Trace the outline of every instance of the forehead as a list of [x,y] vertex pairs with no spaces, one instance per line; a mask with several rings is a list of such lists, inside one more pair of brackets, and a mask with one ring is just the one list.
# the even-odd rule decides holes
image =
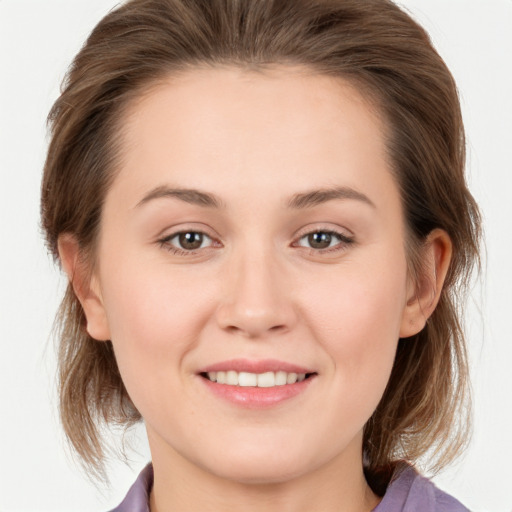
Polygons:
[[368,186],[377,189],[383,177],[389,181],[390,177],[384,133],[385,128],[375,108],[348,81],[315,73],[308,69],[295,67],[279,67],[263,71],[250,71],[234,68],[193,69],[171,77],[150,88],[128,107],[122,124],[123,158],[119,179],[130,181],[139,194],[150,185],[164,185],[169,181],[185,182],[188,187],[201,188],[228,193],[261,189],[268,195],[270,190],[304,189],[332,186],[339,176],[345,186]]

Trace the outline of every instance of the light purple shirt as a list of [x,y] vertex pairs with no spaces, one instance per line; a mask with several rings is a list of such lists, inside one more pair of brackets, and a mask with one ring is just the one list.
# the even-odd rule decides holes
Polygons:
[[[418,474],[414,468],[408,465],[399,469],[391,481],[382,500],[372,512],[468,512],[470,511],[454,498],[440,490],[428,479]],[[110,512],[150,512],[149,505],[149,496],[153,483],[153,469],[150,463],[144,469],[130,489],[122,503]]]

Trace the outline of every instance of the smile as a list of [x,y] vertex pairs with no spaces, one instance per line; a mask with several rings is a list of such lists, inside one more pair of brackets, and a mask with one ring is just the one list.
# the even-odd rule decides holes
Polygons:
[[248,387],[256,387],[265,388],[289,385],[303,381],[312,374],[278,371],[276,372],[270,371],[262,373],[238,372],[234,370],[226,371],[214,371],[201,374],[206,378],[212,382],[231,386]]
[[318,375],[314,368],[298,365],[281,360],[268,359],[262,360],[232,359],[228,361],[218,362],[202,368],[197,374],[208,391],[214,395],[238,407],[254,409],[267,409],[278,405],[306,392]]

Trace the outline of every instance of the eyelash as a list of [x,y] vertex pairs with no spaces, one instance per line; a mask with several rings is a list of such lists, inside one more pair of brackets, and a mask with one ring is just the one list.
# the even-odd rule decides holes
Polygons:
[[[163,238],[158,240],[159,245],[164,249],[176,255],[181,256],[189,256],[196,255],[198,250],[203,249],[209,249],[216,244],[221,244],[219,242],[215,242],[209,235],[202,231],[196,230],[183,230],[171,234]],[[195,250],[188,250],[183,248],[177,247],[170,242],[181,235],[185,235],[187,234],[198,234],[211,240],[212,244],[206,247],[200,247]]]
[[[301,247],[307,250],[311,255],[315,255],[336,252],[341,252],[347,249],[351,245],[355,243],[354,238],[335,230],[329,229],[314,229],[303,234],[291,245],[294,247]],[[159,245],[164,249],[178,256],[192,256],[197,254],[200,249],[210,249],[216,245],[220,247],[220,242],[216,241],[205,232],[197,230],[183,230],[171,234],[163,238],[158,240]],[[170,242],[174,239],[185,234],[200,235],[211,240],[211,244],[206,247],[200,247],[194,250],[192,249],[189,250],[177,247]],[[300,245],[300,242],[310,236],[317,234],[322,234],[337,238],[338,242],[334,246],[321,249]]]
[[[302,234],[298,239],[298,241],[291,244],[295,247],[302,247],[308,251],[312,255],[343,252],[351,245],[355,242],[354,238],[338,231],[331,229],[315,229]],[[337,238],[338,242],[333,246],[329,246],[325,248],[321,249],[300,245],[301,241],[315,234],[321,234],[330,236],[332,238]]]

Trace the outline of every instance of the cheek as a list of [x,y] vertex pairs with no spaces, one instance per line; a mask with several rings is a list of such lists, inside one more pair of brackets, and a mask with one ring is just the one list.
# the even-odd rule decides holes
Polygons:
[[155,348],[158,344],[171,341],[179,341],[187,337],[185,330],[190,328],[190,317],[195,318],[198,328],[200,323],[200,310],[212,305],[205,287],[207,280],[203,280],[197,271],[193,276],[184,266],[183,270],[166,264],[153,258],[140,259],[132,257],[102,267],[102,281],[106,285],[101,289],[109,324],[113,338],[145,344],[147,348]]
[[364,265],[346,272],[332,273],[329,280],[324,283],[317,282],[324,293],[316,293],[303,303],[317,305],[306,309],[302,312],[318,330],[318,338],[336,369],[335,378],[340,389],[349,389],[355,396],[366,397],[361,403],[368,403],[368,397],[374,395],[372,407],[376,406],[387,383],[392,367],[398,342],[402,317],[406,301],[406,265],[396,258],[385,265]]
[[328,273],[323,276],[316,276],[314,286],[303,288],[304,293],[310,296],[302,301],[309,306],[304,313],[315,314],[315,324],[324,326],[325,331],[339,334],[343,338],[359,339],[362,344],[371,340],[356,334],[368,332],[380,333],[383,339],[390,334],[397,335],[406,301],[406,273],[404,265],[360,265]]
[[[197,280],[192,282],[174,268],[172,275],[167,275],[160,265],[153,264],[138,265],[126,261],[119,265],[104,268],[104,289],[103,298],[117,362],[124,382],[133,400],[137,403],[137,393],[149,396],[148,391],[164,386],[168,390],[170,378],[174,383],[181,376],[176,370],[187,355],[195,346],[213,303],[204,287],[198,293]],[[140,377],[151,375],[150,379]]]

